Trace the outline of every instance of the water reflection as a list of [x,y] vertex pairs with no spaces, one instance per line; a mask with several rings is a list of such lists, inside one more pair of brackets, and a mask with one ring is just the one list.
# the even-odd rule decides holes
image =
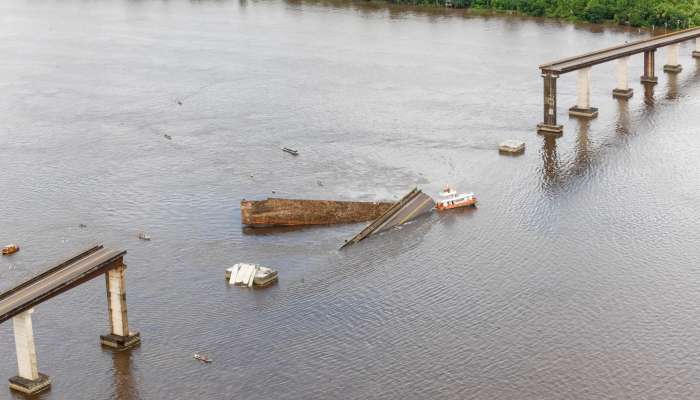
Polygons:
[[117,352],[109,350],[104,351],[109,351],[113,354],[114,390],[114,399],[123,400],[135,400],[140,399],[139,393],[135,382],[132,363],[131,356],[133,350],[121,351]]
[[674,73],[670,73],[666,75],[668,76],[667,85],[667,92],[665,98],[669,100],[676,100],[679,98],[678,81],[678,74]]
[[551,186],[556,186],[559,174],[559,162],[556,149],[557,138],[552,135],[545,135],[543,143],[542,156],[544,166],[542,171],[543,173],[543,188],[546,193]]
[[642,83],[644,90],[644,95],[643,102],[647,108],[652,108],[655,102],[654,97],[654,87],[657,85],[654,83],[648,83],[644,82]]
[[615,132],[621,135],[626,135],[630,133],[630,120],[629,105],[629,101],[625,99],[618,99],[617,104],[618,115],[615,126]]

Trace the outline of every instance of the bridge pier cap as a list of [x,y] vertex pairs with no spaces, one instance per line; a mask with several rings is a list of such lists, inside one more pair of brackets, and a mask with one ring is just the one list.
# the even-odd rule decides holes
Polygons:
[[31,395],[49,389],[51,384],[49,377],[39,372],[38,367],[31,315],[34,310],[30,309],[12,318],[13,322],[14,335],[18,368],[18,375],[9,379],[9,385],[10,389]]
[[563,133],[563,126],[557,124],[557,102],[556,81],[559,75],[550,71],[542,70],[543,84],[544,84],[543,93],[544,106],[543,111],[543,122],[537,125],[537,130],[538,134],[546,135],[561,136]]
[[569,115],[573,117],[592,118],[596,118],[598,115],[598,109],[590,106],[590,74],[591,68],[589,67],[578,69],[577,76],[577,104],[569,109]]
[[140,343],[140,333],[129,330],[127,314],[125,276],[126,272],[126,266],[120,258],[116,266],[105,273],[105,274],[110,326],[111,329],[109,334],[100,336],[100,340],[102,345],[113,348],[117,350],[123,350],[135,346]]
[[664,66],[664,72],[671,73],[678,73],[682,71],[682,67],[678,62],[679,57],[680,43],[675,43],[666,47],[667,62]]
[[612,93],[614,98],[623,99],[630,99],[633,95],[633,89],[629,87],[629,56],[618,59],[616,70],[617,86]]

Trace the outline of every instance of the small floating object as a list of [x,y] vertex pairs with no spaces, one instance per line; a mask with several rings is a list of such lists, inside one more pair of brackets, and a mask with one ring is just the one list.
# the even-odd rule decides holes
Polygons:
[[507,140],[499,143],[499,152],[509,154],[520,154],[524,152],[525,148],[525,142],[516,140]]
[[228,269],[227,267],[225,276],[229,283],[235,285],[252,287],[255,286],[264,287],[276,281],[278,277],[278,272],[270,268],[255,264],[243,263],[238,263]]
[[197,353],[194,353],[193,358],[202,362],[203,363],[210,363],[213,361],[210,359],[205,355],[201,355]]
[[140,240],[149,241],[151,240],[151,236],[144,232],[140,232],[138,235],[138,237]]
[[322,181],[318,180],[317,179],[317,184],[319,187],[323,187],[324,185]]
[[458,194],[455,190],[450,188],[449,186],[445,186],[442,192],[440,192],[440,200],[437,201],[436,208],[440,211],[463,207],[472,207],[476,206],[477,200],[474,193],[462,193]]
[[290,148],[285,147],[281,149],[283,150],[283,151],[288,153],[294,156],[298,156],[298,151]]
[[10,244],[5,246],[2,248],[2,254],[5,255],[10,255],[20,250],[20,248],[18,245],[14,244]]
[[182,104],[182,101],[178,100],[177,103],[178,105],[182,106],[183,102]]
[[173,140],[172,139],[171,135],[167,134],[162,135],[165,136],[163,137],[169,140]]
[[86,228],[87,226],[86,224],[80,223],[79,226],[81,228]]

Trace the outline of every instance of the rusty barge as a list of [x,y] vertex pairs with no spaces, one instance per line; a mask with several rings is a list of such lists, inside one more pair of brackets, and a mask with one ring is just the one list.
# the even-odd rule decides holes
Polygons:
[[365,222],[377,219],[396,203],[390,202],[371,202],[293,199],[269,198],[261,201],[242,200],[240,206],[242,223],[248,226],[259,227],[318,225]]

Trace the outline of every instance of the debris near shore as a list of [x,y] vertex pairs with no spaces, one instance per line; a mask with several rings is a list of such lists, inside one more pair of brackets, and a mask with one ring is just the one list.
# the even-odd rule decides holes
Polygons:
[[415,188],[407,194],[375,220],[351,239],[345,242],[341,249],[345,247],[359,242],[372,235],[386,231],[396,226],[401,225],[421,215],[431,211],[435,206],[435,200],[418,189]]
[[242,200],[240,204],[241,210],[241,219],[243,224],[254,227],[320,225],[364,222],[376,219],[393,206],[394,202],[368,202],[346,201],[269,198],[261,201],[254,201]]
[[499,143],[499,152],[502,154],[512,155],[516,155],[524,153],[525,149],[525,142],[516,140],[507,140]]

